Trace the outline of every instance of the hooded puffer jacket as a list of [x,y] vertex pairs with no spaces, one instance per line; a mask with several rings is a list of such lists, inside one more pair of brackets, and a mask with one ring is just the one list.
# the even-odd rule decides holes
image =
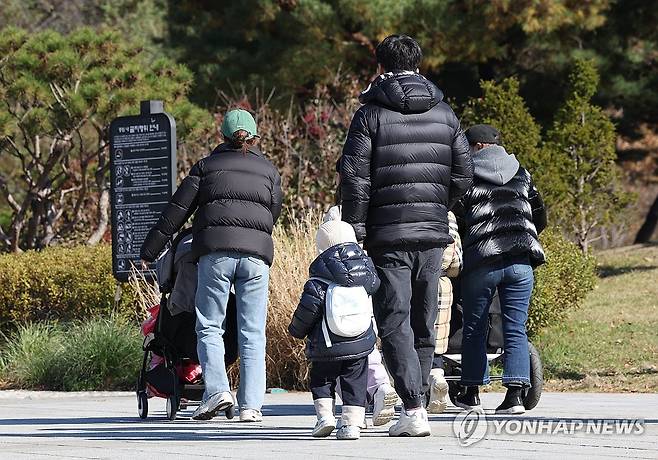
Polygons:
[[192,251],[195,260],[206,254],[217,251],[234,251],[260,257],[271,266],[274,251],[271,235],[274,225],[280,214],[282,206],[281,179],[275,167],[256,147],[251,147],[245,154],[227,144],[221,144],[212,153],[195,164],[174,195],[157,223],[149,232],[141,249],[141,258],[148,261],[154,260],[174,233],[194,214]]
[[356,113],[351,124],[340,164],[343,220],[353,225],[358,238],[368,250],[384,249],[403,250],[417,246],[432,247],[445,246],[453,241],[449,235],[447,211],[471,186],[473,169],[468,142],[452,109],[444,102],[441,90],[423,76],[413,72],[381,74],[361,95],[360,100],[364,104]]
[[328,284],[313,277],[325,279],[345,287],[362,286],[371,297],[379,289],[380,282],[372,261],[358,245],[353,243],[344,243],[330,248],[318,256],[310,267],[310,280],[305,284],[302,296],[288,329],[291,335],[297,338],[308,337],[306,351],[308,359],[312,361],[333,361],[362,358],[366,356],[372,351],[376,341],[376,335],[372,325],[366,332],[355,338],[341,337],[329,332],[332,345],[329,349],[326,345],[322,329],[322,320],[325,313],[325,304]]
[[533,183],[530,174],[521,166],[514,155],[509,155],[502,146],[491,146],[481,150],[473,156],[475,181],[472,187],[455,210],[459,221],[463,247],[464,273],[482,265],[528,255],[531,265],[538,266],[545,262],[544,252],[537,235],[546,227],[546,212],[540,195]]

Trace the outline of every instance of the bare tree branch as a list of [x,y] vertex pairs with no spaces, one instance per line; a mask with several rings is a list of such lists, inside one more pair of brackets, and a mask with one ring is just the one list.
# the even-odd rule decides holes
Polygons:
[[11,208],[15,212],[19,212],[20,206],[11,193],[8,188],[8,184],[6,178],[2,175],[0,175],[0,191],[2,192],[3,196]]

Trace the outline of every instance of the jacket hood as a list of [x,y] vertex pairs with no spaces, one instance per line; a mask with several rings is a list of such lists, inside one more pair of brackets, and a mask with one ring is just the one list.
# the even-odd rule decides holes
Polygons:
[[474,175],[479,178],[488,182],[499,185],[503,185],[507,183],[515,176],[518,171],[520,166],[519,162],[513,154],[508,154],[502,146],[494,145],[482,149],[473,155]]
[[362,92],[359,98],[361,103],[373,103],[381,105],[402,113],[422,113],[428,111],[444,99],[443,92],[434,84],[423,76],[415,72],[406,71],[395,73],[391,72],[380,75]]
[[[229,143],[225,142],[218,145],[211,153],[211,155],[216,153],[227,152],[242,152],[239,148],[232,147]],[[263,152],[256,146],[250,146],[247,151],[257,156],[264,156]]]
[[354,243],[344,243],[332,247],[320,254],[312,263],[309,270],[311,277],[317,277],[328,280],[345,287],[362,286],[369,292],[372,285],[378,283],[378,279],[374,271],[374,267],[370,259],[359,245]]

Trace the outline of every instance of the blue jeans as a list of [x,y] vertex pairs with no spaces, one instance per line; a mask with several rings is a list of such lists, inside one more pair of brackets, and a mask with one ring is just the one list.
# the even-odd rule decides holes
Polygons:
[[504,342],[504,368],[502,381],[504,385],[515,384],[530,386],[530,366],[526,325],[529,304],[534,282],[533,270],[527,258],[523,257],[519,259],[482,266],[465,274],[462,279],[462,291],[464,320],[462,348],[462,385],[470,386],[487,384],[490,382],[486,348],[489,307],[496,290],[498,290],[501,307]]
[[265,330],[267,311],[269,275],[269,266],[260,258],[236,252],[220,252],[212,253],[201,257],[198,264],[198,284],[195,301],[197,318],[196,329],[198,341],[197,350],[204,377],[205,387],[204,400],[219,392],[230,391],[224,360],[225,353],[223,339],[227,303],[231,287],[234,286],[236,297],[238,336],[238,345],[240,357],[240,382],[237,396],[240,407],[261,410],[266,387],[265,358],[266,337]]

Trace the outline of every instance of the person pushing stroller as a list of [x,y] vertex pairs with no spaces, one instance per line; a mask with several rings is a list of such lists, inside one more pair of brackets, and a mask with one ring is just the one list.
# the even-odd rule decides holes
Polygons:
[[372,352],[376,342],[376,336],[372,322],[372,303],[370,296],[379,289],[380,281],[371,260],[359,246],[352,226],[339,220],[330,220],[321,225],[316,236],[316,243],[319,255],[310,266],[310,278],[305,285],[301,299],[289,326],[289,333],[296,338],[307,338],[306,355],[311,362],[310,385],[317,417],[317,422],[311,434],[315,437],[328,437],[337,426],[334,414],[336,386],[340,380],[342,402],[341,425],[337,433],[337,439],[358,439],[365,414],[367,382],[368,355]]
[[455,397],[455,404],[467,410],[480,406],[479,387],[490,382],[486,352],[487,328],[489,307],[496,291],[499,295],[504,339],[504,366],[502,382],[507,389],[505,399],[496,409],[497,414],[523,414],[525,410],[522,399],[523,391],[530,387],[530,360],[526,327],[529,305],[534,282],[533,268],[545,263],[545,255],[538,236],[547,224],[546,211],[541,197],[532,180],[530,173],[522,167],[514,155],[508,154],[501,142],[501,133],[491,125],[474,125],[465,132],[471,148],[474,166],[474,184],[455,208],[462,236],[464,265],[461,282],[464,321],[462,348],[462,370],[461,383],[466,390]]

